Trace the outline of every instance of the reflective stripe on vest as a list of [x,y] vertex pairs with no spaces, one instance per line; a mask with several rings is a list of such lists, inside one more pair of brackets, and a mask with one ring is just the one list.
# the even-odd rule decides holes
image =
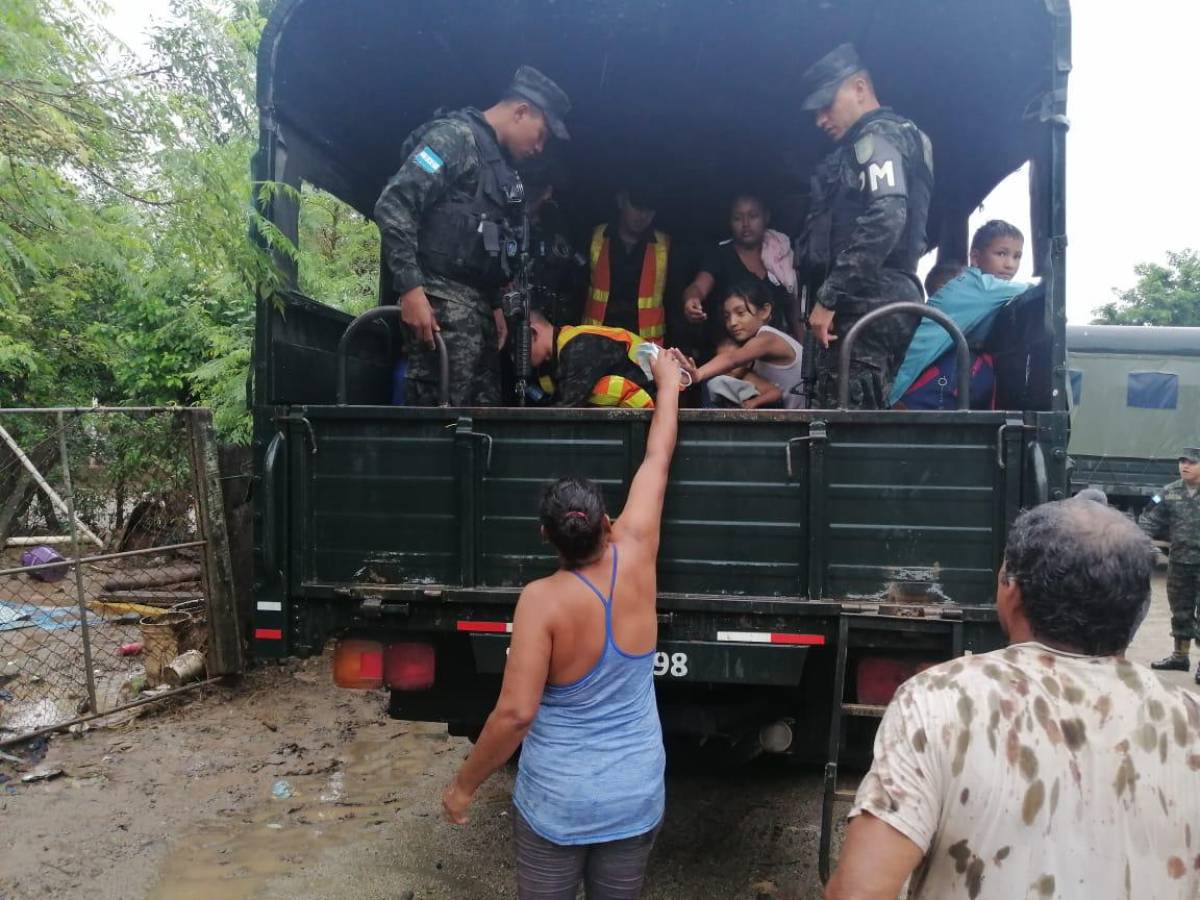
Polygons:
[[564,326],[558,330],[557,350],[560,354],[566,344],[575,337],[584,334],[596,335],[625,344],[627,356],[632,363],[637,364],[636,350],[639,345],[645,342],[642,338],[625,329],[587,324],[578,326]]
[[[663,305],[670,237],[661,231],[654,231],[654,242],[647,241],[638,287],[637,312],[638,332],[642,338],[663,346],[665,334],[665,310]],[[594,229],[590,249],[591,273],[590,292],[583,319],[585,325],[603,325],[611,289],[610,240],[606,235],[607,225],[599,225]]]
[[654,408],[653,400],[648,393],[635,382],[622,376],[604,376],[595,383],[588,401],[592,406],[605,407],[636,408],[638,409]]

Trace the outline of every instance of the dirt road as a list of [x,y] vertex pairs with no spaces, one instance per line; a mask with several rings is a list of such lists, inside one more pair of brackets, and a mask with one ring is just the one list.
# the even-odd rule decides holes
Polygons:
[[[439,792],[469,746],[437,726],[391,721],[381,714],[383,695],[338,690],[329,683],[327,662],[315,661],[258,670],[238,688],[219,688],[190,704],[143,717],[128,726],[53,739],[40,766],[64,769],[64,776],[38,784],[0,784],[0,814],[7,846],[0,858],[0,897],[180,900],[287,898],[322,900],[389,898],[481,900],[514,897],[508,804],[512,773],[501,773],[482,789],[469,826],[457,830],[439,820]],[[731,775],[669,774],[668,817],[651,861],[647,898],[807,898],[819,896],[815,868],[820,772],[795,771],[766,760]],[[1154,608],[1130,654],[1142,662],[1167,649],[1165,600],[1159,576]],[[285,780],[288,797],[276,798],[271,791]],[[0,772],[12,776],[14,768],[0,763]]]

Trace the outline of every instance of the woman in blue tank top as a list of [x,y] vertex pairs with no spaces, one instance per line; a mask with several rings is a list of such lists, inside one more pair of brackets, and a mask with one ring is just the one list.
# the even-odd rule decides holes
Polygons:
[[658,391],[645,457],[632,482],[623,511],[615,523],[607,516],[599,486],[584,479],[561,479],[545,490],[540,512],[542,534],[559,552],[561,569],[523,589],[515,610],[511,647],[499,699],[471,753],[442,798],[447,819],[462,825],[475,790],[523,744],[513,798],[519,896],[573,900],[582,881],[591,900],[639,897],[647,859],[663,815],[665,758],[653,684],[653,656],[657,638],[656,565],[663,500],[676,439],[680,361],[674,351],[659,354],[653,369]]

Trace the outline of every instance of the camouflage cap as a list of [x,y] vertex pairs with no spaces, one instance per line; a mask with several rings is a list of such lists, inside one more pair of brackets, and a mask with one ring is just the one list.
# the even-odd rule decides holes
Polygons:
[[849,43],[844,43],[835,48],[809,67],[800,80],[799,90],[802,98],[801,109],[808,111],[815,111],[827,107],[831,104],[838,89],[845,79],[865,68],[854,46]]
[[563,120],[571,108],[569,97],[553,80],[532,66],[522,65],[516,72],[509,88],[509,93],[523,98],[536,105],[544,114],[552,134],[560,140],[569,140],[569,134]]
[[1184,447],[1181,452],[1179,458],[1181,461],[1185,459],[1189,460],[1192,462],[1200,462],[1200,447],[1194,446]]

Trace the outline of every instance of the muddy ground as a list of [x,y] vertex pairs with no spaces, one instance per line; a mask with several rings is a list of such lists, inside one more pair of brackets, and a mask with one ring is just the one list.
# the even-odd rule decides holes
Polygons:
[[[38,768],[62,768],[63,776],[31,785],[13,779],[0,786],[0,815],[6,846],[0,857],[0,898],[40,897],[252,900],[256,898],[446,898],[480,900],[515,896],[510,847],[510,770],[498,774],[480,791],[469,826],[458,830],[439,820],[439,792],[470,746],[437,726],[388,720],[382,714],[383,694],[336,690],[329,681],[327,660],[310,661],[255,670],[237,686],[210,689],[198,700],[153,711],[123,726],[52,739]],[[820,772],[791,769],[765,758],[733,774],[669,773],[668,817],[652,858],[646,898],[807,898],[819,896],[816,862]],[[1168,649],[1165,601],[1159,576],[1154,607],[1130,654],[1142,662]],[[271,789],[284,780],[291,797],[275,798]],[[0,775],[18,775],[14,766],[0,762]]]

